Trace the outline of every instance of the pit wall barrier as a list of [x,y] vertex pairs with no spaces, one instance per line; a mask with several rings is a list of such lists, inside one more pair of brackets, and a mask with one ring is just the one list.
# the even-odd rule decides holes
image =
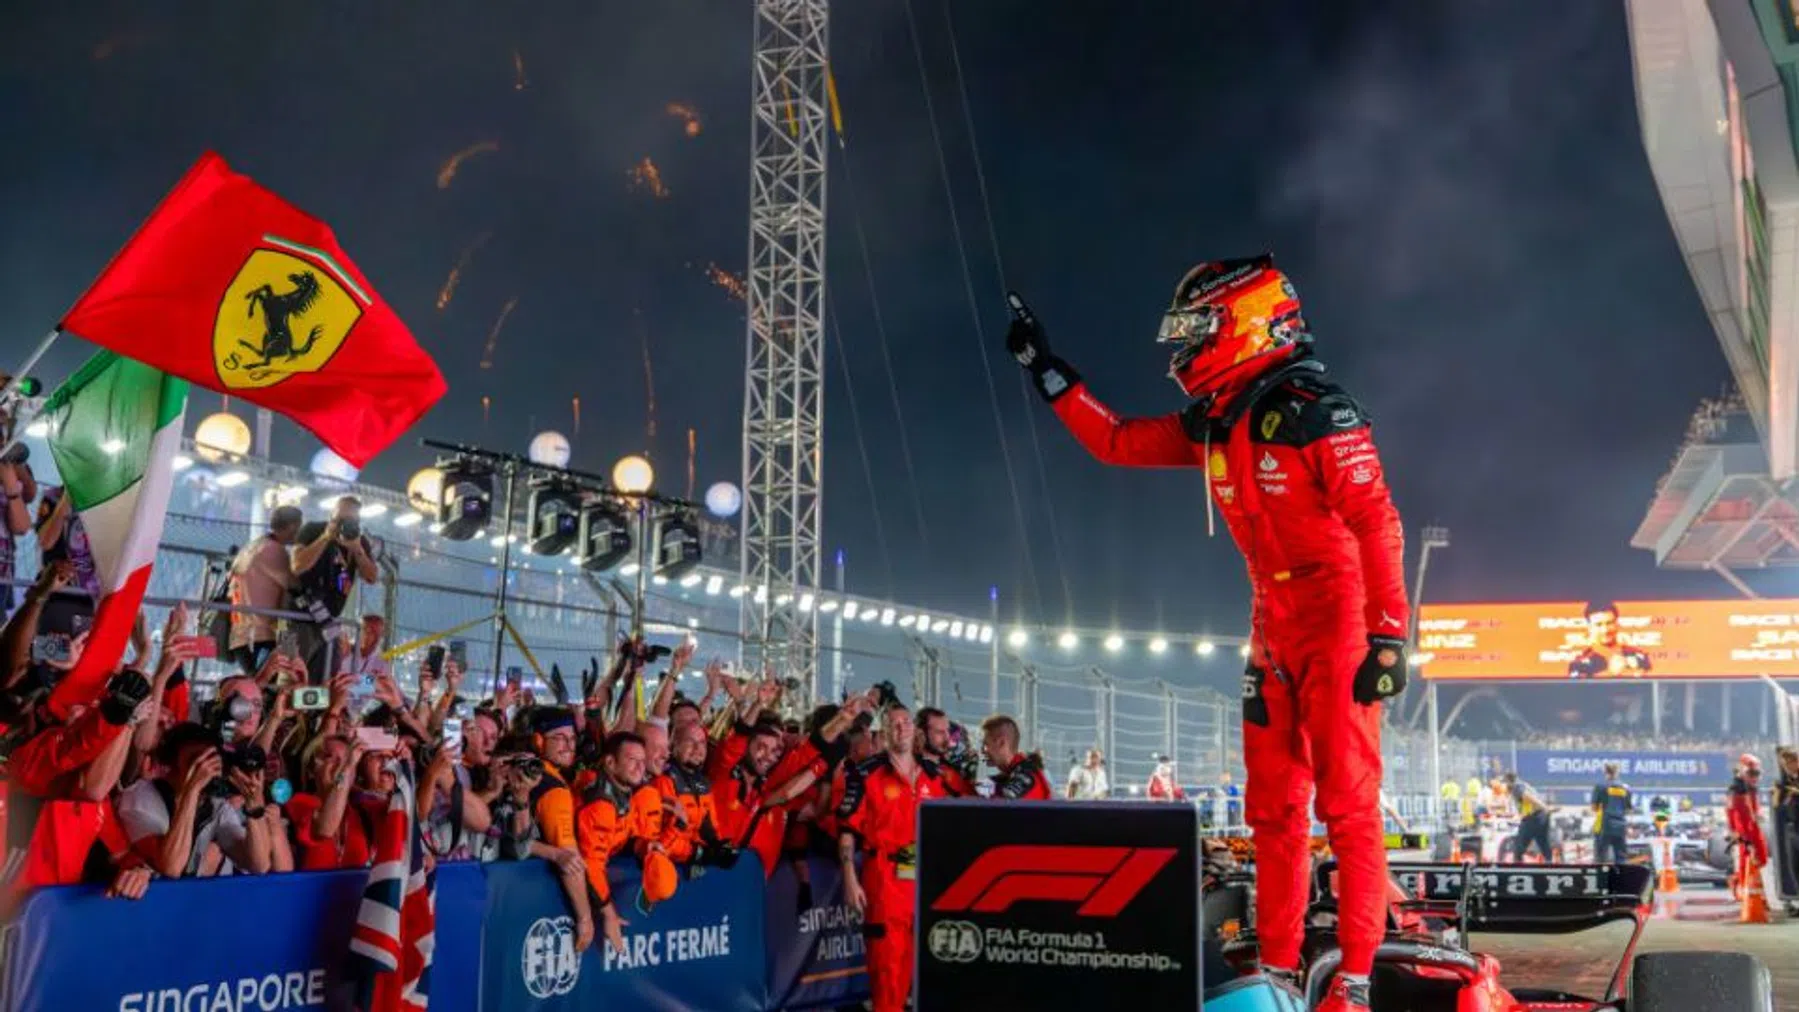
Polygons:
[[[834,861],[809,861],[810,907],[799,908],[807,888],[785,863],[769,882],[751,857],[729,870],[708,869],[647,915],[633,907],[639,883],[635,873],[616,867],[612,878],[627,923],[623,956],[599,942],[575,959],[572,926],[558,881],[540,862],[445,863],[438,870],[436,947],[430,983],[432,1012],[514,1012],[584,1008],[704,1009],[728,1012],[825,1008],[862,1002],[868,995],[860,922],[842,904],[842,883]],[[44,889],[29,899],[0,942],[0,1010],[7,1012],[260,1012],[349,1008],[355,985],[344,978],[349,940],[367,873],[352,871],[154,882],[140,902],[106,900],[98,887]]]

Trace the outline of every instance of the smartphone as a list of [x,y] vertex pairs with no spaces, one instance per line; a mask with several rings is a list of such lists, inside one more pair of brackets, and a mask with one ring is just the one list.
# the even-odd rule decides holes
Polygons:
[[211,636],[183,635],[175,638],[175,642],[192,644],[195,658],[216,659],[217,655],[217,641]]
[[370,727],[360,727],[355,731],[358,740],[368,752],[381,753],[392,753],[396,748],[398,743],[397,736],[392,732],[382,728]]
[[329,689],[322,686],[299,686],[293,689],[291,697],[291,705],[294,710],[303,712],[322,711],[329,707]]
[[467,643],[463,640],[449,640],[448,645],[448,653],[450,658],[456,661],[459,667],[466,671],[467,665]]
[[442,747],[455,751],[459,750],[461,745],[463,732],[463,721],[459,718],[450,717],[443,722],[440,740]]
[[65,664],[69,662],[71,655],[70,637],[59,634],[42,634],[33,637],[31,658],[34,664]]
[[278,652],[290,657],[298,657],[297,635],[291,628],[282,630],[278,638],[277,645]]
[[446,653],[444,645],[434,644],[428,649],[423,668],[436,676],[440,676],[443,670]]
[[515,666],[511,666],[507,668],[505,681],[508,688],[514,691],[518,691],[521,687],[523,679],[523,672],[521,667]]

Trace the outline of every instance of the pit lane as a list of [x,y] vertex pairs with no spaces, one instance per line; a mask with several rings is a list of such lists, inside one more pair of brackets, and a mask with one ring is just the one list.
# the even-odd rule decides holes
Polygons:
[[[1602,994],[1628,935],[1628,926],[1620,924],[1580,934],[1535,936],[1475,934],[1471,946],[1500,958],[1503,966],[1502,980],[1596,996]],[[1776,913],[1776,923],[1767,925],[1742,925],[1737,923],[1652,919],[1645,933],[1638,952],[1699,949],[1744,951],[1759,957],[1773,972],[1777,1008],[1785,1012],[1799,1012],[1799,921],[1784,920]]]

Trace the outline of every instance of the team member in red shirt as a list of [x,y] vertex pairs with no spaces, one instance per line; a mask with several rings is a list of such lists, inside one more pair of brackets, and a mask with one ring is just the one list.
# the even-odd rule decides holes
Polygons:
[[988,717],[981,725],[983,739],[982,750],[988,761],[998,772],[992,776],[992,797],[1016,800],[1048,800],[1054,795],[1044,771],[1041,756],[1035,753],[1026,754],[1019,751],[1020,731],[1014,719],[1004,714]]
[[[936,763],[914,755],[915,729],[909,709],[892,703],[883,714],[885,751],[864,763],[846,783],[838,808],[840,828],[839,848],[846,902],[863,916],[868,945],[868,966],[875,1012],[901,1012],[907,1005],[912,983],[916,873],[916,807],[922,800],[951,796]],[[867,852],[859,876],[854,862],[859,852]]]
[[1364,410],[1310,355],[1310,337],[1294,287],[1268,256],[1199,264],[1180,280],[1158,337],[1175,348],[1168,374],[1193,402],[1185,409],[1151,418],[1119,419],[1048,346],[1043,328],[1015,294],[1007,346],[1071,433],[1101,461],[1119,466],[1200,468],[1207,484],[1208,528],[1214,503],[1247,561],[1252,600],[1252,647],[1243,687],[1245,750],[1249,774],[1246,810],[1257,844],[1257,926],[1262,966],[1272,977],[1296,987],[1310,870],[1307,842],[1313,798],[1343,875],[1338,929],[1344,959],[1321,1012],[1366,1010],[1373,958],[1385,929],[1387,872],[1379,805],[1381,701],[1404,690],[1408,609],[1402,570],[1402,532]]
[[1729,786],[1727,797],[1727,822],[1729,830],[1739,844],[1736,881],[1738,890],[1745,889],[1752,875],[1759,875],[1768,862],[1767,846],[1760,819],[1759,788],[1761,770],[1759,760],[1751,754],[1744,754],[1738,759],[1737,774]]

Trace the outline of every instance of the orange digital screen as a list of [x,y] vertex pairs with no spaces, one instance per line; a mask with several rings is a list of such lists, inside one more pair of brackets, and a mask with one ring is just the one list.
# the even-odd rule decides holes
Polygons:
[[1799,677],[1799,599],[1780,600],[1564,602],[1505,604],[1426,605],[1421,609],[1417,658],[1425,677],[1444,680],[1499,679],[1563,680],[1705,678]]

